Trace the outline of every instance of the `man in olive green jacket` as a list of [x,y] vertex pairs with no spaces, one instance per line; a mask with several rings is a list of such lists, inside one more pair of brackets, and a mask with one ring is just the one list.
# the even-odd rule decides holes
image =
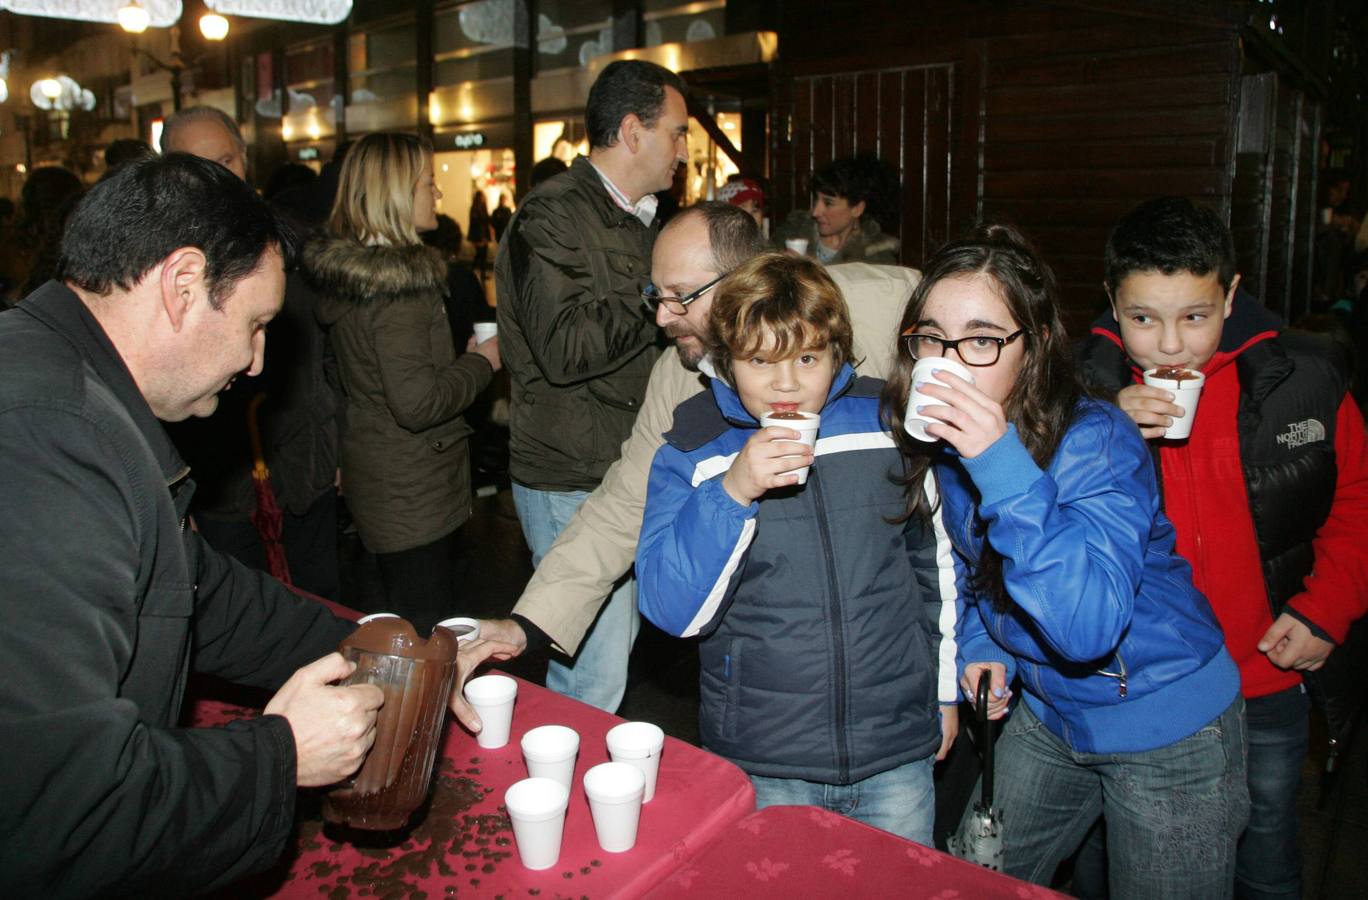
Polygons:
[[[503,643],[474,642],[463,654],[462,676],[473,671],[481,658],[507,655],[507,644],[523,650],[548,644],[573,654],[615,583],[632,566],[641,525],[651,463],[673,421],[675,407],[704,388],[708,379],[698,372],[711,297],[708,291],[687,306],[686,316],[677,316],[661,307],[656,320],[677,343],[662,354],[653,369],[640,413],[618,459],[581,507],[537,569],[509,619],[482,622],[482,637]],[[859,373],[885,378],[893,364],[900,316],[921,275],[913,269],[850,262],[827,269],[848,302],[854,331],[854,357]],[[653,252],[652,281],[666,294],[685,298],[736,265],[734,246],[751,246],[758,253],[761,238],[751,222],[753,244],[726,230],[726,224],[699,227],[709,203],[681,212],[662,233]],[[479,719],[454,693],[452,708],[467,726],[478,731]]]
[[[569,170],[539,185],[524,201],[506,230],[496,261],[497,308],[503,359],[510,376],[510,470],[515,505],[536,566],[562,529],[612,464],[639,411],[651,368],[659,353],[657,329],[641,303],[656,233],[654,192],[670,188],[676,167],[687,160],[688,115],[681,80],[667,69],[642,61],[617,61],[604,68],[591,90],[585,114],[591,154],[575,160]],[[572,665],[553,659],[548,671],[547,687],[595,706],[615,712],[626,687],[627,660],[638,629],[633,584],[620,584]]]

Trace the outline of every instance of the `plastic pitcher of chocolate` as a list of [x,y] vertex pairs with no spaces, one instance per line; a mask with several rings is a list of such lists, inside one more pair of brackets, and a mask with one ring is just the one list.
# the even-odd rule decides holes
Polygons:
[[385,701],[377,716],[377,737],[358,773],[345,786],[330,792],[324,799],[323,814],[326,821],[374,831],[404,828],[412,814],[425,800],[449,697],[457,667],[458,640],[445,628],[435,628],[430,640],[419,639],[410,623],[400,617],[369,620],[339,644],[339,651],[358,666],[346,683],[371,683],[384,690]]

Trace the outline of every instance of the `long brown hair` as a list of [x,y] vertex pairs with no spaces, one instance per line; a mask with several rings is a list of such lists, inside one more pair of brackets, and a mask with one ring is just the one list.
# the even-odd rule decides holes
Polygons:
[[[982,226],[970,238],[947,244],[925,263],[923,276],[909,300],[900,325],[900,334],[921,323],[927,298],[937,284],[947,279],[981,276],[988,277],[1023,332],[1023,367],[1003,406],[1007,420],[1014,424],[1023,445],[1042,469],[1048,466],[1072,421],[1083,392],[1074,370],[1073,354],[1059,314],[1057,287],[1052,271],[1021,234],[1006,225]],[[912,438],[903,428],[914,362],[901,340],[893,370],[882,395],[882,411],[905,461],[901,481],[908,495],[907,516],[932,514],[924,488],[924,478],[931,464],[934,446]],[[992,599],[996,609],[1005,610],[1012,606],[1003,581],[1002,556],[985,541],[970,585]]]

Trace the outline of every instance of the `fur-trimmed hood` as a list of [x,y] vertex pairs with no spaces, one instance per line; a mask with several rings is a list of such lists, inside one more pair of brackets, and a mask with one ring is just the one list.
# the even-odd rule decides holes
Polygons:
[[302,262],[304,273],[318,293],[316,312],[323,325],[330,325],[357,307],[445,295],[447,291],[447,265],[437,250],[421,244],[400,246],[363,246],[351,240],[334,237],[321,237],[306,245]]

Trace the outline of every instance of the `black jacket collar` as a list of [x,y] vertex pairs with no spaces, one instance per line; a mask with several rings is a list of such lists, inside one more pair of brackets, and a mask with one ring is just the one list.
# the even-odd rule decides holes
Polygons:
[[25,299],[16,309],[38,320],[71,343],[81,357],[112,392],[131,418],[151,449],[169,485],[185,476],[187,467],[138,388],[118,351],[91,312],[74,292],[58,281],[49,281]]

